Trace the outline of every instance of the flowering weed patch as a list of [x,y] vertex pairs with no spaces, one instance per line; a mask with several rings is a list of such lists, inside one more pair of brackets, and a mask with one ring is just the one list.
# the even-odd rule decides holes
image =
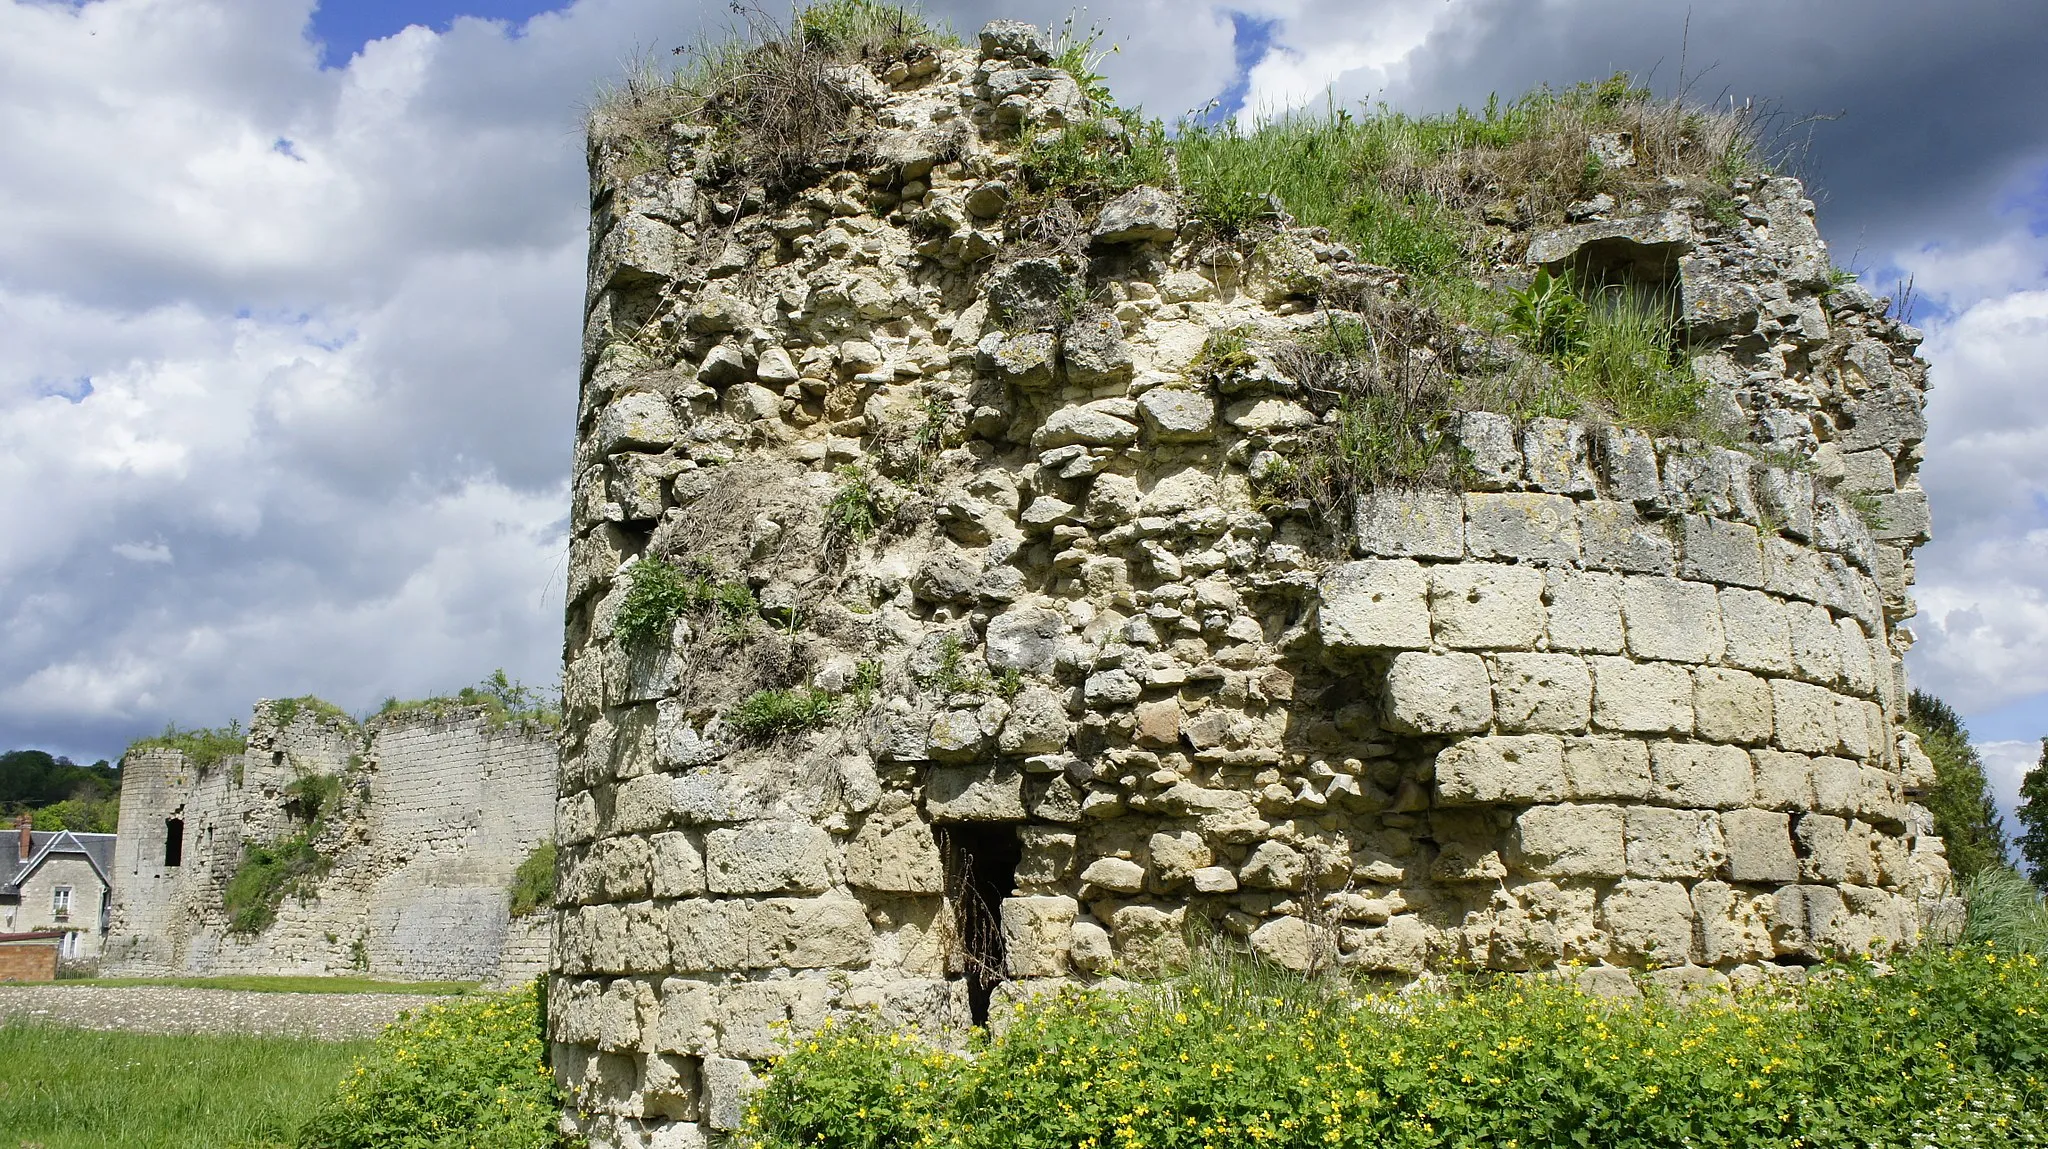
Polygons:
[[979,1035],[963,1056],[857,1025],[831,1026],[781,1060],[752,1110],[752,1136],[761,1148],[1153,1149],[1265,1145],[1530,1149],[1881,1146],[1954,1148],[2048,1145],[2048,967],[2039,956],[1971,946],[1915,953],[1887,973],[1862,964],[1827,969],[1801,989],[1778,988],[1684,1004],[1658,999],[1616,1001],[1590,996],[1565,981],[1508,978],[1429,992],[1383,995],[1236,968],[1116,997],[1072,991],[1019,1010],[1001,1038]]
[[536,1029],[535,989],[462,998],[432,1005],[388,1028],[309,1122],[299,1141],[305,1149],[544,1149],[558,1144],[557,1123],[562,1103],[549,1071],[542,1065],[542,1045]]

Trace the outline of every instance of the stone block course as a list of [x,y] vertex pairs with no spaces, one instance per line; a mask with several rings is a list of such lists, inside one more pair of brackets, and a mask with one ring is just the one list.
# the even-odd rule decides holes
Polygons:
[[1489,564],[1453,564],[1430,569],[1429,596],[1434,641],[1454,649],[1524,650],[1533,648],[1544,635],[1546,619],[1544,603],[1545,574],[1536,568]]
[[1591,716],[1592,677],[1583,660],[1570,655],[1521,653],[1497,655],[1490,660],[1493,678],[1496,721],[1503,731],[1570,733],[1585,731]]
[[1534,803],[1562,801],[1571,793],[1564,766],[1563,743],[1556,737],[1544,735],[1479,737],[1459,742],[1439,753],[1436,762],[1436,786],[1439,800],[1446,803]]
[[1427,649],[1431,641],[1428,572],[1418,563],[1408,560],[1370,560],[1344,564],[1331,571],[1321,582],[1317,630],[1323,644],[1337,650]]
[[1615,576],[1552,569],[1547,575],[1545,594],[1547,642],[1551,650],[1577,653],[1620,654],[1624,648],[1625,636],[1619,595],[1620,583]]
[[1718,659],[1725,645],[1716,590],[1710,584],[1645,576],[1630,576],[1623,581],[1621,597],[1629,653],[1638,658],[1704,663]]
[[1649,748],[1654,801],[1676,806],[1712,809],[1730,809],[1749,805],[1755,793],[1754,769],[1749,753],[1738,747],[1685,742],[1657,742]]
[[1392,659],[1385,683],[1386,721],[1391,728],[1411,733],[1434,734],[1472,733],[1484,730],[1493,722],[1493,693],[1486,663],[1479,655],[1458,653],[1440,654],[1405,652]]
[[1593,723],[1597,728],[1611,731],[1642,734],[1687,734],[1693,730],[1693,679],[1687,667],[1669,663],[1637,663],[1621,657],[1594,657],[1586,659],[1594,678]]
[[1466,548],[1472,558],[1518,560],[1557,565],[1577,564],[1581,556],[1577,505],[1572,499],[1561,495],[1515,493],[1466,495]]

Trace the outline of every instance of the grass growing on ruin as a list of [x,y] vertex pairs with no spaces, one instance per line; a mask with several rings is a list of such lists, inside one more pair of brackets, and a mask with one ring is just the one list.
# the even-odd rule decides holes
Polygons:
[[561,1143],[555,1128],[564,1101],[543,1061],[535,988],[513,992],[474,996],[433,1004],[393,1024],[340,1080],[301,1131],[296,1144],[305,1149],[437,1149],[458,1146],[488,1146],[494,1149],[546,1149]]
[[389,696],[375,713],[380,717],[416,714],[439,716],[479,706],[484,707],[488,725],[496,729],[517,722],[530,722],[549,727],[560,725],[560,710],[556,700],[547,689],[528,686],[509,677],[501,667],[477,685],[463,687],[454,694],[407,700]]
[[667,67],[651,56],[636,63],[621,81],[599,95],[588,120],[593,142],[630,151],[649,170],[665,163],[663,138],[669,125],[682,121],[712,126],[724,151],[724,167],[772,186],[787,184],[815,165],[852,156],[857,140],[849,125],[850,97],[831,72],[837,66],[894,58],[959,43],[956,38],[911,7],[868,0],[826,0],[803,7],[785,21],[763,4],[733,3],[736,24],[726,38],[689,49],[680,67]]
[[161,734],[138,740],[130,744],[125,753],[159,748],[179,751],[201,771],[210,769],[231,756],[246,751],[247,734],[238,721],[231,721],[227,726],[216,728],[181,728],[175,723],[169,723]]
[[2048,966],[2038,956],[1965,945],[1909,954],[1888,973],[1863,964],[1837,966],[1802,989],[1767,990],[1686,1004],[1663,999],[1604,1000],[1555,979],[1477,979],[1405,994],[1382,994],[1331,979],[1310,981],[1238,958],[1211,958],[1186,979],[1115,997],[1070,990],[1016,1011],[1002,1037],[977,1036],[965,1057],[857,1024],[830,1027],[779,1062],[751,1114],[754,1142],[763,1149],[1034,1146],[1165,1147],[1295,1145],[1414,1149],[1512,1145],[1520,1149],[1646,1149],[1676,1146],[2019,1146],[2048,1144]]
[[192,1147],[278,1147],[293,1144],[307,1116],[370,1044],[366,1042],[325,1042],[312,1039],[223,1035],[158,1035],[95,1031],[43,1024],[11,1022],[0,1025],[0,1144],[60,1149],[188,1149]]
[[353,718],[340,707],[314,695],[306,695],[270,701],[270,709],[279,725],[290,725],[302,712],[312,715],[317,719],[333,720],[353,724]]
[[556,865],[558,852],[556,844],[551,840],[538,843],[514,873],[509,912],[512,917],[517,918],[552,909],[556,895]]
[[831,721],[839,713],[839,699],[828,692],[812,688],[801,687],[785,690],[767,690],[756,692],[732,706],[723,714],[725,724],[740,740],[757,743],[820,727]]
[[[1539,225],[1562,221],[1566,205],[1599,194],[1672,194],[1661,182],[1667,177],[1697,193],[1765,169],[1755,123],[1747,114],[1718,111],[1676,99],[1658,99],[1624,73],[1561,90],[1541,88],[1505,104],[1493,99],[1483,110],[1414,117],[1382,107],[1362,116],[1336,108],[1323,115],[1303,114],[1257,125],[1185,126],[1176,142],[1182,184],[1202,218],[1226,233],[1238,233],[1271,215],[1266,197],[1273,196],[1304,226],[1327,228],[1365,260],[1425,277],[1468,275],[1481,267],[1468,245],[1489,213]],[[1625,136],[1635,162],[1607,166],[1588,148],[1594,134]]]
[[61,982],[67,986],[106,987],[149,987],[154,986],[273,993],[365,993],[445,996],[465,994],[474,990],[478,983],[462,981],[398,982],[351,976],[303,976],[232,975],[211,977],[125,978],[95,978]]
[[709,613],[726,629],[743,630],[758,616],[759,604],[751,589],[742,581],[719,579],[710,568],[694,563],[679,563],[660,558],[646,558],[629,568],[627,592],[614,620],[615,631],[627,645],[666,640],[674,623],[687,615]]

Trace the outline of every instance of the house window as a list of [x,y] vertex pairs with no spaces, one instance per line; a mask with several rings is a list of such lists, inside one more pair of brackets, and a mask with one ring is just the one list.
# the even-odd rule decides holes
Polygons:
[[164,867],[181,867],[184,831],[184,821],[178,818],[166,819],[166,834],[164,852]]
[[53,888],[52,901],[53,919],[58,922],[64,922],[69,920],[73,889],[69,886],[57,886]]

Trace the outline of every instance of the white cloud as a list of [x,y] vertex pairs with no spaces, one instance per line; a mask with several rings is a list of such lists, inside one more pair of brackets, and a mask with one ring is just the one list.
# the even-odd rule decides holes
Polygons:
[[1975,747],[1983,761],[1988,782],[2008,834],[2015,837],[2022,831],[2016,815],[2020,803],[2019,792],[2024,775],[2038,764],[2042,751],[2042,744],[2036,740],[2005,740],[1977,743]]
[[112,546],[111,550],[117,555],[133,562],[149,564],[170,564],[173,560],[173,555],[169,547],[159,542],[148,542],[144,543],[119,543]]
[[[730,19],[719,0],[584,0],[522,26],[463,18],[441,33],[417,27],[362,47],[343,69],[322,70],[304,27],[314,0],[0,0],[0,336],[0,746],[38,742],[93,758],[163,721],[222,722],[259,695],[320,691],[347,705],[457,685],[500,664],[533,682],[551,679],[560,641],[559,586],[586,223],[579,108],[631,53],[690,43]],[[1967,709],[2010,697],[2048,665],[2048,565],[2037,516],[2043,419],[2029,365],[2045,361],[2039,247],[1987,228],[1983,172],[2045,149],[2035,125],[1978,114],[2028,77],[2038,41],[1992,0],[1961,0],[1968,13],[1925,31],[1905,7],[1872,9],[1845,27],[1808,12],[1789,25],[1754,1],[1695,19],[1693,55],[1800,92],[1880,92],[1877,115],[1904,117],[1853,139],[1842,202],[1861,218],[1912,222],[1882,233],[1949,315],[1929,330],[1938,383],[1928,476],[1944,538],[1923,557],[1922,675]],[[1255,110],[1315,99],[1334,81],[1344,99],[1390,98],[1432,107],[1675,57],[1679,15],[1599,1],[1114,0],[1079,14],[1124,48],[1103,63],[1120,98],[1170,118],[1219,94],[1235,79],[1231,11],[1277,20],[1274,50],[1247,77]],[[942,0],[933,9],[967,35],[998,14],[1058,24],[1069,4]],[[1900,138],[1946,145],[1951,162],[1891,158]],[[1938,217],[1895,206],[1962,203]],[[1899,56],[1907,78],[1869,63]]]
[[[2041,387],[2042,364],[2048,363],[2048,286],[2016,289],[2010,269],[2023,261],[2012,253],[2036,246],[2031,235],[2006,239],[2003,252],[1971,259],[1979,275],[1963,274],[1961,261],[1937,262],[1930,277],[1953,312],[1932,322],[1924,352],[1932,365],[1928,439],[1922,473],[1935,516],[1936,539],[1917,555],[1919,616],[1912,625],[1922,640],[1911,658],[1916,682],[1968,713],[1987,710],[2048,690],[2048,408]],[[1929,265],[1926,252],[1902,259],[1916,276]]]

